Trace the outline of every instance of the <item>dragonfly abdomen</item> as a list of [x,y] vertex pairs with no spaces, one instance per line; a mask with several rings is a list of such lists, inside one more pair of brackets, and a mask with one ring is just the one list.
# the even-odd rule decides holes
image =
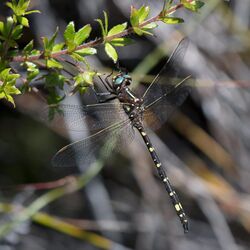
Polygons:
[[159,176],[165,187],[166,191],[167,191],[170,198],[177,214],[183,226],[185,234],[186,233],[188,232],[188,222],[187,217],[181,204],[177,194],[173,188],[165,171],[163,168],[159,158],[155,151],[155,150],[148,136],[143,127],[144,126],[137,126],[137,128],[143,139],[147,147],[155,166],[157,170]]

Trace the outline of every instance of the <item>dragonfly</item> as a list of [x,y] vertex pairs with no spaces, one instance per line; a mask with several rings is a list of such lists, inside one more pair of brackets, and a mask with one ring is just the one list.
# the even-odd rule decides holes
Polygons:
[[102,148],[102,152],[108,155],[112,154],[114,150],[119,150],[124,144],[128,147],[130,142],[134,137],[136,129],[141,136],[153,161],[159,177],[163,184],[169,196],[177,215],[181,222],[186,234],[188,231],[188,221],[187,216],[176,192],[171,184],[168,176],[145,129],[147,127],[155,129],[159,128],[168,119],[175,108],[181,105],[190,93],[191,88],[187,80],[190,76],[180,80],[180,67],[188,46],[188,39],[184,38],[179,43],[159,73],[154,79],[141,97],[137,96],[130,87],[132,80],[131,76],[123,70],[112,77],[112,81],[109,76],[104,79],[100,78],[106,92],[95,92],[98,101],[96,104],[82,105],[71,105],[64,104],[60,105],[61,111],[59,115],[67,118],[67,126],[73,130],[82,130],[82,123],[87,123],[90,131],[90,135],[83,139],[72,143],[64,147],[55,154],[52,160],[52,164],[56,166],[70,166],[80,164],[89,165],[95,158],[98,151]]

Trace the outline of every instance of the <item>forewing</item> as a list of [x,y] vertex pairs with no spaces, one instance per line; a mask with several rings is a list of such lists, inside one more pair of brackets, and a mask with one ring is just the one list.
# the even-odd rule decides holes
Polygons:
[[154,79],[148,88],[145,92],[143,96],[144,101],[144,105],[147,106],[151,103],[153,102],[161,96],[169,92],[181,81],[180,76],[182,63],[189,43],[187,38],[184,38],[184,39],[180,41],[178,45],[169,58],[161,70],[158,74]]
[[144,118],[145,122],[146,120],[146,125],[154,130],[160,128],[162,124],[166,122],[169,118],[175,109],[182,104],[190,93],[191,89],[189,85],[187,85],[187,81],[184,81],[179,85],[175,88],[170,91],[171,92],[166,93],[159,98],[153,103],[145,107]]
[[[54,107],[48,106],[43,112],[41,116],[43,120],[45,120],[50,123],[51,126],[57,128],[66,127],[71,130],[76,131],[83,131],[85,128],[90,131],[96,131],[107,127],[114,123],[118,122],[124,119],[126,115],[123,108],[121,103],[116,102],[114,103],[101,103],[90,105],[82,105],[82,106],[66,104],[62,104],[58,107],[56,107],[56,113]],[[54,111],[53,116],[49,113]],[[51,109],[54,108],[54,110]]]

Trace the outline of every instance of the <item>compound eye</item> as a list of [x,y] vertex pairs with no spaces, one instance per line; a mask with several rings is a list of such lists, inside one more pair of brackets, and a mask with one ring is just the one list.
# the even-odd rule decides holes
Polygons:
[[120,77],[122,76],[118,77],[114,80],[115,85],[121,85],[123,83],[124,79],[124,77]]

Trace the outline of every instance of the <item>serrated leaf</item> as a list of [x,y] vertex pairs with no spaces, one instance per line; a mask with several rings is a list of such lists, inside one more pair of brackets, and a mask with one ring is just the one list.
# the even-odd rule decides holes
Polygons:
[[191,11],[196,12],[205,4],[201,1],[194,1],[190,2],[186,0],[181,0],[181,2],[185,8]]
[[26,12],[25,11],[25,15],[27,15],[31,14],[36,13],[40,14],[42,12],[38,10],[31,10]]
[[118,55],[114,47],[109,43],[105,43],[105,51],[108,56],[115,62],[113,63],[116,63],[118,59]]
[[175,17],[165,17],[160,20],[167,24],[177,24],[185,22],[184,21],[184,19]]
[[114,46],[125,46],[133,43],[133,40],[129,38],[125,38],[124,37],[120,38],[117,38],[113,39],[110,43]]
[[93,55],[97,53],[97,50],[94,48],[85,48],[81,49],[74,52],[82,56]]
[[2,33],[3,32],[4,24],[1,20],[0,22],[0,33]]
[[96,20],[99,24],[101,28],[102,34],[103,37],[107,36],[106,35],[104,27],[104,25],[101,19],[95,19],[95,22]]
[[0,92],[0,99],[5,99],[9,102],[13,104],[12,105],[14,106],[15,109],[15,103],[13,97],[11,95],[3,93]]
[[195,4],[197,8],[198,9],[202,8],[205,4],[204,2],[200,1],[195,1]]
[[72,52],[70,55],[74,60],[82,62],[85,62],[87,60],[82,56],[80,55],[75,52]]
[[108,17],[107,12],[103,11],[104,15],[104,24],[105,34],[109,33],[108,32]]
[[76,46],[74,42],[75,36],[75,27],[74,22],[70,22],[67,26],[64,32],[64,36],[65,42],[67,46],[69,51],[73,51],[74,50]]
[[144,32],[143,31],[142,29],[137,27],[133,27],[134,32],[138,35],[141,36],[142,36]]
[[17,95],[21,94],[21,91],[17,88],[16,87],[16,86],[8,84],[4,89],[5,93],[11,95]]
[[15,86],[16,80],[21,76],[18,74],[11,74],[10,71],[11,70],[10,68],[6,68],[0,72],[0,99],[4,98],[15,106],[14,100],[12,96],[12,95],[16,95],[21,94],[20,90]]
[[74,77],[74,82],[75,80],[74,87],[75,87],[73,91],[74,92],[78,91],[82,94],[86,92],[87,88],[92,84],[93,84],[93,78],[96,74],[96,72],[90,71],[86,71],[83,73],[81,73]]
[[90,25],[88,25],[90,24],[86,25],[82,28],[80,29],[76,32],[74,41],[76,45],[79,45],[83,43],[81,42],[84,42],[89,36],[92,29]]
[[50,39],[46,37],[44,37],[42,38],[45,51],[45,57],[49,57],[53,49],[55,42],[56,36],[57,38],[58,30],[58,26],[57,28],[54,34],[53,34],[51,39]]
[[143,29],[149,30],[152,29],[156,28],[158,26],[157,23],[153,22],[148,24],[144,26],[143,25]]
[[29,27],[29,21],[26,17],[20,16],[18,16],[17,19],[20,24],[26,27]]
[[108,33],[108,36],[112,36],[117,34],[125,30],[127,26],[127,22],[125,22],[125,23],[114,26]]
[[59,62],[54,59],[48,59],[47,61],[46,59],[46,64],[48,68],[55,68],[62,69],[63,67]]
[[11,38],[15,40],[17,40],[22,36],[23,26],[24,25],[18,25],[15,27],[14,28],[12,32]]
[[64,30],[64,35],[65,41],[73,42],[74,41],[75,33],[75,26],[73,21],[71,21],[66,27],[65,32]]
[[24,48],[23,50],[24,54],[29,54],[32,50],[34,45],[34,41],[32,39]]
[[65,45],[65,43],[57,43],[59,44],[55,44],[53,47],[52,52],[57,52],[62,50]]
[[137,9],[133,6],[131,6],[130,17],[130,22],[133,28],[134,27],[135,27],[139,25],[139,20],[138,13]]
[[138,14],[139,24],[141,23],[148,17],[150,9],[149,6],[144,6],[144,5],[138,10]]
[[[49,105],[52,104],[57,104],[61,102],[65,97],[65,95],[62,96],[58,95],[56,91],[55,92],[55,88],[49,88],[49,94],[47,98],[47,102]],[[51,117],[51,113],[49,113],[49,119],[53,119]]]
[[25,66],[27,69],[27,78],[28,82],[32,81],[39,73],[39,69],[37,68],[36,64],[35,64],[31,62],[26,62],[22,65]]
[[12,17],[8,17],[6,21],[3,25],[2,33],[3,37],[8,39],[10,34],[11,34],[12,29],[14,22],[13,18]]
[[56,87],[60,87],[58,88],[63,89],[64,84],[66,80],[66,77],[57,72],[53,72],[49,73],[49,74],[45,76],[45,82],[46,88]]

